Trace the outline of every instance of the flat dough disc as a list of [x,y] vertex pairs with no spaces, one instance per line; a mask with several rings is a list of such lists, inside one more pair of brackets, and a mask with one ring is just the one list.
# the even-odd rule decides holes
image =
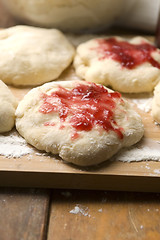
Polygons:
[[0,30],[0,77],[4,82],[8,84],[19,85],[30,85],[35,86],[56,79],[71,63],[73,59],[75,51],[73,47],[66,38],[59,30],[53,29],[47,29],[25,26],[16,26],[4,30]]
[[[76,54],[74,61],[74,65],[77,75],[87,81],[92,82],[103,84],[106,86],[111,86],[114,90],[127,93],[131,93],[150,92],[154,89],[155,85],[160,81],[160,68],[154,66],[149,62],[147,61],[132,68],[132,69],[122,66],[120,62],[114,59],[114,55],[108,54],[107,44],[99,44],[102,39],[93,39],[79,45],[77,49]],[[147,39],[140,37],[136,37],[128,41],[122,38],[118,37],[113,37],[118,42],[123,42],[130,43],[134,45],[144,43],[151,44]],[[160,64],[160,50],[155,48],[155,50],[151,52],[151,56],[153,60]],[[135,55],[131,57],[143,58],[140,51],[139,52],[137,47]],[[130,53],[134,54],[132,50],[129,49],[125,60],[126,62],[128,57],[130,59]],[[104,39],[109,39],[108,37]],[[120,52],[118,49],[118,53]]]
[[144,130],[140,116],[133,110],[128,102],[122,99],[119,93],[116,93],[100,85],[83,81],[58,81],[44,84],[44,85],[33,89],[28,93],[20,103],[16,112],[16,127],[19,133],[25,138],[27,142],[34,146],[38,149],[55,154],[59,154],[60,157],[65,160],[81,166],[87,166],[97,164],[108,159],[116,153],[120,148],[133,145],[142,138]]
[[15,120],[15,112],[17,105],[17,101],[16,99],[11,92],[7,86],[0,80],[0,133],[6,132],[9,131],[13,128]]

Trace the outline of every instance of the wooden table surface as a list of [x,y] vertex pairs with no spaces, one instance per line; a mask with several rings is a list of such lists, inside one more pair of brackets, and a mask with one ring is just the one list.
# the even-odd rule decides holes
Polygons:
[[[146,193],[124,192],[98,191],[76,190],[41,189],[16,188],[0,188],[0,240],[66,240],[128,240],[132,239],[143,240],[156,240],[160,239],[160,193]],[[8,27],[18,24],[7,12],[3,7],[0,0],[0,27]]]

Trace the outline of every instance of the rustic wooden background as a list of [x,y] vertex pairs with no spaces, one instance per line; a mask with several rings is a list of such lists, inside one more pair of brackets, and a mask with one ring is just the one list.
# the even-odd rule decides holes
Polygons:
[[[0,240],[54,240],[127,240],[156,240],[160,239],[160,193],[145,193],[123,192],[96,191],[44,189],[0,188]],[[0,28],[8,27],[17,24],[17,23],[7,12],[3,7],[0,0]],[[75,207],[79,207],[79,209],[84,210],[80,213],[74,214],[69,211],[75,209]]]

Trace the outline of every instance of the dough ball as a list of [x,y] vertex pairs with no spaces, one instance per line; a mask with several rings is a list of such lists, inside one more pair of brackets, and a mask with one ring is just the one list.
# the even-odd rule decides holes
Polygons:
[[116,153],[123,147],[131,146],[141,139],[144,131],[140,116],[134,111],[126,100],[122,99],[120,93],[112,91],[100,85],[83,81],[60,81],[43,84],[45,85],[33,89],[25,96],[18,106],[16,113],[16,127],[19,133],[25,138],[27,142],[34,146],[38,149],[55,154],[59,154],[62,159],[80,166],[88,166],[97,164],[108,159]]
[[154,94],[152,102],[152,115],[155,121],[159,123],[160,123],[160,83],[155,87]]
[[24,22],[45,27],[52,27],[60,29],[66,31],[76,32],[89,30],[90,31],[98,31],[107,28],[120,14],[124,8],[125,0],[86,0],[26,0],[3,0],[4,3],[13,15],[20,19]]
[[11,92],[7,86],[0,80],[0,133],[6,132],[9,131],[13,128],[15,120],[15,112],[17,105],[17,101],[16,99]]
[[16,26],[4,30],[0,30],[0,77],[4,82],[8,84],[19,85],[39,85],[46,82],[56,79],[70,64],[72,62],[75,51],[73,47],[59,30],[53,29],[45,29],[26,26]]
[[118,37],[112,37],[103,39],[101,38],[97,39],[93,39],[84,43],[83,43],[78,46],[74,62],[74,65],[77,75],[86,80],[86,81],[104,84],[104,85],[112,87],[113,89],[121,92],[130,93],[151,92],[154,88],[156,84],[160,81],[160,50],[155,47],[144,38],[140,37],[136,37],[128,41],[122,38]]

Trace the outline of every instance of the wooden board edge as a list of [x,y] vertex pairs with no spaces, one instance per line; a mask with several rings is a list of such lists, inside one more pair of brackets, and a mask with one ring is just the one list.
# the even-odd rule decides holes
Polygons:
[[100,175],[96,175],[98,176],[83,174],[85,175],[78,174],[74,174],[58,173],[54,174],[50,173],[30,172],[18,172],[0,171],[0,187],[23,187],[46,188],[69,189],[75,189],[98,190],[103,190],[120,191],[153,192],[160,192],[160,178],[155,176],[144,176],[142,180],[142,176],[130,176]]

